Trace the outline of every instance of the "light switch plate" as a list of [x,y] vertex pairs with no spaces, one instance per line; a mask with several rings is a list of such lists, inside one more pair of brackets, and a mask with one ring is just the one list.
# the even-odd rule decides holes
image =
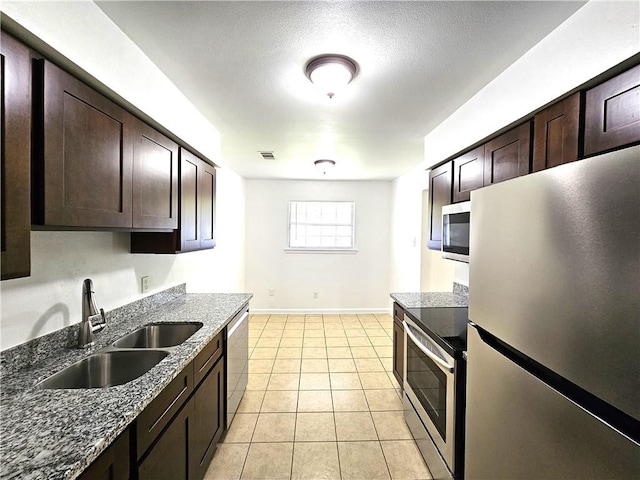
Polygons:
[[145,276],[141,277],[141,292],[143,293],[147,293],[149,289],[149,278],[148,276]]

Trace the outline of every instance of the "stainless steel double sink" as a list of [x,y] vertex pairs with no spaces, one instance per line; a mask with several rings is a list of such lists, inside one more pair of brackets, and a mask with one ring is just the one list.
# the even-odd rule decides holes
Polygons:
[[204,325],[199,322],[192,323],[158,323],[146,325],[116,340],[112,345],[69,366],[38,384],[37,388],[44,389],[76,389],[103,388],[127,383],[139,377],[148,371],[170,354],[171,349],[183,343]]

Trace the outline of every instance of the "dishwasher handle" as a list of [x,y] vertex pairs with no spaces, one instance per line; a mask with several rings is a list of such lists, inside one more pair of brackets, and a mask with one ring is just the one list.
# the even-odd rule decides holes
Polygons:
[[243,313],[241,317],[235,319],[230,322],[227,332],[227,338],[230,338],[232,336],[236,329],[240,327],[246,319],[248,319],[249,314],[248,310]]

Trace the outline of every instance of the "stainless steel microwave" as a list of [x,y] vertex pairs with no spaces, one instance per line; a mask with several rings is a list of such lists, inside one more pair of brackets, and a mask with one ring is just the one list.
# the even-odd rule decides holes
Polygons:
[[442,207],[442,240],[441,249],[443,258],[469,263],[470,224],[471,208],[471,202],[467,201]]

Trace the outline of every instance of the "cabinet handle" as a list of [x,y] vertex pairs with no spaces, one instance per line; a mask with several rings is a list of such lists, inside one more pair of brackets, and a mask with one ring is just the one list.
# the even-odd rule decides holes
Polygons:
[[178,394],[157,419],[151,426],[149,430],[150,431],[152,431],[158,424],[168,413],[188,389],[187,385],[185,385],[182,389]]

